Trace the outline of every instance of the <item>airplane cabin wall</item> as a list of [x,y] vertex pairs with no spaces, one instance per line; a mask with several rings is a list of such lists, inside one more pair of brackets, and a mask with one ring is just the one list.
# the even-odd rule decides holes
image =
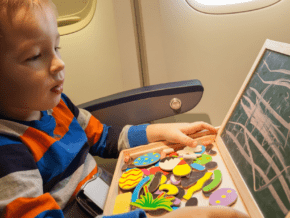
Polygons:
[[[137,52],[136,48],[133,22],[130,1],[124,1],[123,4],[117,3],[113,3],[114,0],[98,0],[95,13],[90,23],[84,28],[76,32],[66,35],[62,35],[60,42],[61,50],[60,50],[62,58],[66,65],[66,76],[64,86],[64,93],[70,97],[75,105],[77,105],[96,99],[127,90],[137,88],[141,86],[137,56]],[[117,23],[122,21],[122,26]],[[116,12],[116,6],[118,9]]]
[[217,15],[201,13],[195,10],[188,5],[185,0],[139,0],[139,4],[142,11],[142,22],[144,38],[143,47],[147,55],[146,58],[147,70],[143,72],[149,77],[149,84],[152,85],[161,83],[179,81],[193,79],[199,79],[203,85],[205,90],[203,97],[197,107],[185,114],[175,116],[175,118],[171,118],[159,120],[158,122],[170,122],[174,121],[183,122],[191,122],[199,120],[209,122],[215,126],[220,126],[229,109],[266,39],[290,43],[290,18],[289,13],[290,5],[290,1],[282,0],[276,4],[262,9],[248,12],[232,14]]

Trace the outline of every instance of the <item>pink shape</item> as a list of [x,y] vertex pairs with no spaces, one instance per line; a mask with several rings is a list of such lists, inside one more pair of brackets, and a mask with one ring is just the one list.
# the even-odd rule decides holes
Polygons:
[[181,202],[181,200],[177,198],[175,198],[174,202],[173,200],[173,205],[171,206],[179,206]]
[[140,170],[144,172],[143,173],[147,176],[151,175],[150,174],[150,171],[146,169],[142,169]]

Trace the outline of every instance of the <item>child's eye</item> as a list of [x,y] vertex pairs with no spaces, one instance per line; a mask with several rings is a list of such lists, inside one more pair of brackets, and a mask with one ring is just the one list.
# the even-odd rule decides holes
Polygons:
[[39,55],[41,54],[37,55],[27,59],[27,61],[33,61],[38,59],[41,55]]
[[60,47],[56,47],[55,50],[57,51],[62,48]]

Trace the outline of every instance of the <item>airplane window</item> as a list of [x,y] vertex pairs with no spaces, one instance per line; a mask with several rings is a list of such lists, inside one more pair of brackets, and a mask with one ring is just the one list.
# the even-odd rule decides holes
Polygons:
[[87,26],[93,17],[96,7],[97,0],[80,0],[76,1],[66,0],[52,0],[52,1],[56,6],[58,10],[59,16],[57,20],[58,24],[58,28],[60,35],[64,35],[72,33],[80,30]]
[[211,14],[228,14],[244,12],[256,10],[264,8],[272,5],[277,3],[282,0],[262,0],[264,1],[258,0],[186,0],[187,3],[194,9],[200,12]]

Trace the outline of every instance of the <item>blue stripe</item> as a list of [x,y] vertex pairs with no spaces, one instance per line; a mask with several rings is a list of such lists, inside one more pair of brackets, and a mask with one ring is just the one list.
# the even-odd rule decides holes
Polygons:
[[61,174],[69,165],[80,151],[82,147],[87,141],[87,137],[84,131],[79,124],[75,117],[69,127],[69,130],[66,134],[61,140],[54,143],[37,163],[37,165],[43,178],[44,183],[48,182],[54,177]]
[[99,155],[97,156],[103,157],[104,152],[106,147],[106,140],[108,133],[108,131],[111,126],[108,126],[104,124],[102,124],[103,126],[103,131],[101,136],[97,143],[91,147],[90,151],[90,155],[91,154],[94,156]]
[[128,137],[129,143],[131,148],[139,145],[143,145],[148,144],[147,136],[146,133],[146,129],[149,124],[145,124],[143,125],[131,126],[128,131]]
[[3,146],[10,144],[20,144],[23,142],[20,139],[12,136],[4,135],[0,135],[0,147]]
[[46,211],[45,211],[36,216],[35,218],[64,218],[63,212],[60,210],[48,210]]
[[77,118],[79,114],[79,110],[71,101],[63,92],[61,95],[61,97],[62,99],[73,114],[76,118]]
[[1,161],[0,170],[0,178],[1,178],[9,174],[14,172],[32,170],[37,169],[34,159],[28,148],[23,144],[7,144],[9,145],[0,146],[0,157]]
[[142,209],[136,209],[136,210],[121,214],[109,216],[104,216],[101,218],[145,218],[147,217],[145,211]]

